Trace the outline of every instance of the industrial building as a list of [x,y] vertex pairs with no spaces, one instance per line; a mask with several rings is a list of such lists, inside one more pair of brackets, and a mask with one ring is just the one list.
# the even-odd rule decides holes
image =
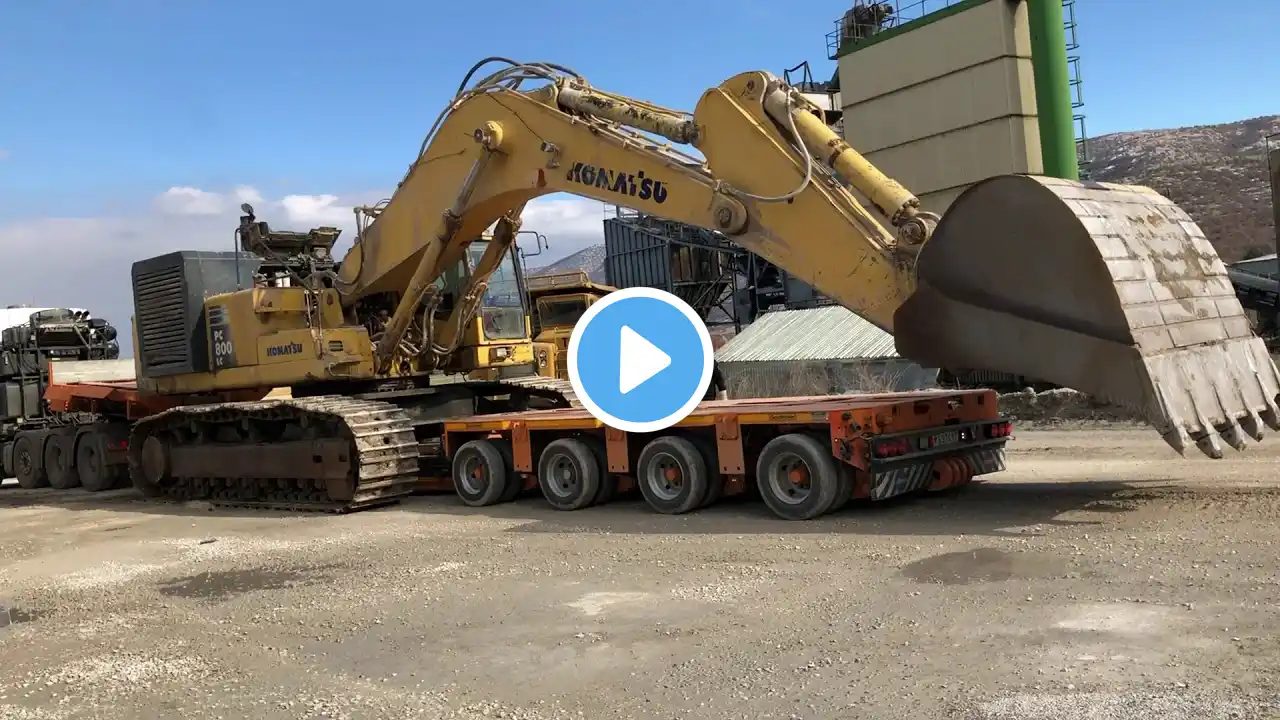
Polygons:
[[832,85],[839,95],[843,136],[875,165],[920,196],[924,208],[940,214],[972,183],[999,174],[1028,173],[1075,179],[1088,159],[1084,124],[1074,0],[914,0],[910,2],[857,2],[835,22],[837,28],[827,35],[828,58],[838,63]]
[[842,306],[834,305],[818,308],[770,312],[762,315],[716,352],[716,359],[724,376],[730,397],[778,397],[915,390],[935,384],[939,370],[923,368],[898,356],[892,336]]
[[[807,61],[784,71],[784,79],[822,109],[826,120],[875,165],[918,195],[925,209],[941,214],[970,184],[996,174],[1027,173],[1076,178],[1087,174],[1088,155],[1084,127],[1074,0],[914,0],[910,2],[857,2],[835,22],[837,28],[826,36],[828,56],[838,66],[829,81],[816,81]],[[903,379],[903,390],[937,378],[938,371],[904,368],[890,336],[839,307],[805,281],[732,244],[720,234],[618,208],[617,217],[605,220],[606,283],[619,287],[646,286],[667,290],[687,300],[718,336],[727,328],[740,333],[717,353],[749,394],[806,394],[863,390],[868,368]],[[943,373],[947,382],[1020,387],[1037,381],[993,372],[957,369]],[[791,349],[811,343],[819,356],[791,356]]]

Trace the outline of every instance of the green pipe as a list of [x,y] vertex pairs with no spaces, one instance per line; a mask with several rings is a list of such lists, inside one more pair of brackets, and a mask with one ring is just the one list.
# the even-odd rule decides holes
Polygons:
[[1041,145],[1043,171],[1046,176],[1075,180],[1079,178],[1068,66],[1062,0],[1027,0],[1033,72]]

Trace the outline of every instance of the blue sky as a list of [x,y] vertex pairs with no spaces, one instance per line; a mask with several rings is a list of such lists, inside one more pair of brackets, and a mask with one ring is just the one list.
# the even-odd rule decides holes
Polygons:
[[[230,245],[227,206],[186,214],[218,216],[220,225],[166,225],[155,219],[157,196],[174,187],[225,195],[238,185],[250,187],[269,204],[291,195],[294,208],[277,222],[345,216],[354,197],[393,186],[413,156],[427,128],[470,64],[486,55],[554,61],[574,67],[600,87],[690,110],[703,89],[745,69],[782,70],[805,59],[824,75],[831,74],[824,37],[849,0],[767,3],[760,0],[651,0],[646,3],[490,0],[484,4],[369,0],[363,2],[247,0],[0,0],[0,99],[0,250],[31,242],[68,251],[72,242],[107,244],[141,254],[204,242]],[[1235,0],[1202,19],[1203,2],[1182,0],[1077,0],[1086,105],[1090,133],[1225,121],[1280,112],[1280,74],[1260,66],[1268,33],[1280,23],[1280,4],[1270,0]],[[83,277],[120,270],[127,293],[127,265],[108,260],[99,247]],[[599,228],[589,211],[577,226]],[[26,293],[60,303],[40,288]]]
[[[847,4],[846,0],[779,4],[750,0],[653,0],[644,4],[576,1],[495,0],[482,4],[393,1],[99,0],[5,1],[0,66],[14,70],[5,82],[0,144],[8,153],[0,172],[0,217],[103,211],[173,185],[223,187],[240,183],[295,192],[333,192],[385,187],[399,177],[431,120],[471,62],[487,54],[558,61],[576,68],[599,85],[678,107],[691,108],[702,89],[746,68],[780,69],[806,60],[827,71],[824,36]],[[1280,75],[1257,67],[1270,28],[1280,24],[1280,2],[1237,0],[1201,21],[1202,2],[1173,0],[1077,0],[1088,121],[1091,133],[1218,121],[1280,111]]]

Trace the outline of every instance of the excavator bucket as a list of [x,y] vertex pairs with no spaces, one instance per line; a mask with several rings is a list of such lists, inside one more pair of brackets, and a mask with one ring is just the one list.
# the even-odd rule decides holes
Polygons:
[[1180,454],[1192,443],[1211,458],[1223,457],[1221,441],[1243,450],[1246,435],[1261,440],[1263,424],[1280,431],[1277,369],[1262,340],[1255,336],[1229,281],[1226,268],[1196,223],[1172,201],[1145,187],[1014,175],[991,178],[969,188],[953,203],[917,256],[917,288],[894,316],[898,352],[930,366],[1015,373],[1074,389],[1137,412]]

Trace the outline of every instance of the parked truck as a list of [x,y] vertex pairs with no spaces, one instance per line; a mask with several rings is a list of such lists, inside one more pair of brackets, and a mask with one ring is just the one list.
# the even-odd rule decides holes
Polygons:
[[91,413],[63,412],[51,409],[45,397],[50,381],[50,370],[62,363],[76,363],[82,367],[118,361],[119,351],[116,329],[104,319],[93,317],[86,309],[10,307],[0,312],[0,437],[4,477],[17,477],[22,488],[33,488],[51,484],[59,488],[78,484],[78,480],[64,472],[48,473],[45,468],[63,468],[69,463],[65,453],[76,453],[77,443],[49,442],[50,437],[76,434],[77,428],[93,424],[98,420]]
[[537,275],[528,279],[528,292],[532,305],[531,319],[535,358],[539,374],[564,380],[569,380],[567,360],[569,343],[574,326],[592,304],[615,290],[612,286],[594,282],[586,271],[580,270]]

